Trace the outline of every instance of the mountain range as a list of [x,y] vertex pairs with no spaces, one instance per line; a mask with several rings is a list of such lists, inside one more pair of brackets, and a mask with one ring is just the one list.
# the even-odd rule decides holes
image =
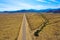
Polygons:
[[1,13],[20,13],[31,12],[43,13],[60,13],[60,8],[56,8],[58,9],[47,9],[37,10],[33,9],[25,10],[26,9],[21,10],[11,11],[4,11],[0,12]]

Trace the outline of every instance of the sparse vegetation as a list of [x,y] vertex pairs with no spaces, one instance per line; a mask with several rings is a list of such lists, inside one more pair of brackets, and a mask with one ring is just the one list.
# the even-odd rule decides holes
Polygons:
[[39,14],[34,13],[36,14],[31,13],[33,14],[26,14],[27,20],[31,29],[31,30],[35,30],[36,28],[40,27],[40,26],[45,20],[41,17],[43,16],[39,16],[41,15]]
[[[33,13],[26,13],[26,17],[29,25],[29,29],[30,27],[29,31],[33,40],[60,40],[60,14],[47,13],[43,14],[45,13],[41,14]],[[22,20],[23,14],[0,14],[0,40],[17,40],[18,35],[22,22]],[[31,28],[31,32],[30,30]]]
[[21,14],[0,14],[0,40],[14,40],[18,37],[18,33],[20,29],[22,21],[22,19],[23,15]]
[[[53,14],[53,13],[48,13],[48,14],[45,13],[45,14],[43,14],[43,16],[41,14],[27,14],[27,20],[28,20],[28,22],[31,28],[32,28],[31,30],[35,29],[36,31],[33,31],[31,32],[33,34],[32,37],[33,37],[33,40],[60,40],[60,14]],[[35,36],[37,36],[36,38]],[[35,32],[33,33],[33,32]],[[36,33],[34,34],[34,33]],[[34,35],[36,35],[34,36]],[[44,16],[44,17],[43,16]],[[43,20],[42,19],[43,19]],[[42,21],[41,21],[42,20]],[[36,25],[36,26],[35,25]],[[42,25],[42,26],[41,26]],[[57,31],[56,30],[57,30]]]
[[34,33],[34,34],[38,35],[40,34],[38,33],[42,31],[45,26],[46,28],[47,23],[49,22],[47,18],[42,14],[41,13],[42,18],[46,19],[44,20],[46,21],[41,24],[43,25],[40,25],[41,28],[35,32]]

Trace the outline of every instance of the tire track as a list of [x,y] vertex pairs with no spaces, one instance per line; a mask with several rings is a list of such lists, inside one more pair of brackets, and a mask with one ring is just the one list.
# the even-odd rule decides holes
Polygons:
[[45,26],[46,28],[47,23],[49,22],[47,18],[42,14],[41,15],[44,20],[45,18],[45,22],[44,22],[39,26],[42,27],[34,32],[34,36],[38,37],[40,32],[42,31]]
[[26,40],[26,23],[25,25],[26,21],[25,14],[24,14],[22,23],[20,32],[19,33],[18,39],[16,40]]

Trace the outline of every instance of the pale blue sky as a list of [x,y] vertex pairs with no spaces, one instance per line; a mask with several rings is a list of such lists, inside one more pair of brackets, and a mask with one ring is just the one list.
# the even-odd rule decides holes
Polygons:
[[36,10],[42,9],[55,8],[60,8],[60,0],[0,0],[0,11],[7,11],[18,10],[27,9],[25,10],[30,9],[38,9]]

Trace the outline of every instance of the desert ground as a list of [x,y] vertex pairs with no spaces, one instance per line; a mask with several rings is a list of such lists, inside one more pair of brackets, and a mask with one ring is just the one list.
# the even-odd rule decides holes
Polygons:
[[0,12],[0,40],[60,40],[60,14],[59,13],[53,14],[55,13],[22,13],[8,14],[1,14]]

